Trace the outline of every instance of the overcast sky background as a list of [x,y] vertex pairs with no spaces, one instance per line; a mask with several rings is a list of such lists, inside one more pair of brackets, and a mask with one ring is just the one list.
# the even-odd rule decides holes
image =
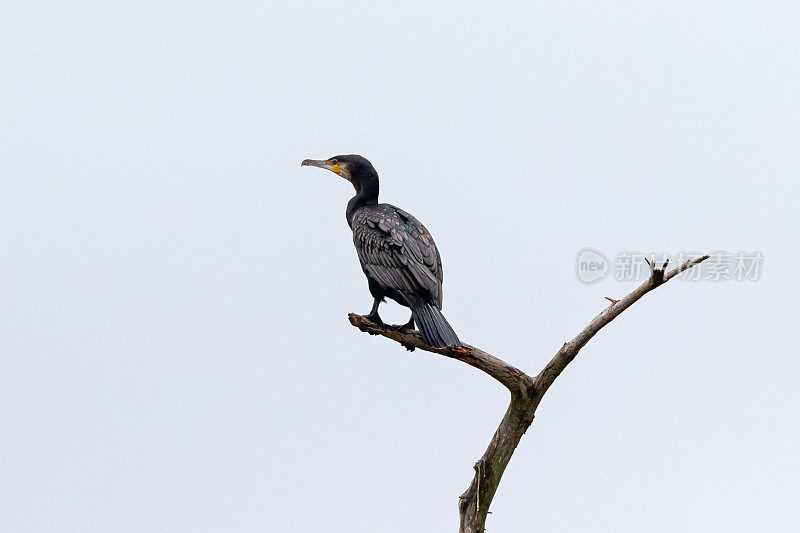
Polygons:
[[[0,4],[0,296],[0,528],[6,531],[456,531],[458,502],[509,401],[500,384],[466,365],[360,333],[347,323],[347,312],[368,312],[371,301],[343,214],[353,188],[334,174],[299,166],[301,160],[356,152],[370,158],[382,177],[381,199],[413,212],[433,234],[445,261],[444,312],[461,337],[534,374],[607,303],[636,287],[609,277],[591,286],[578,282],[574,259],[587,246],[613,259],[619,252],[759,251],[764,258],[758,281],[674,281],[636,304],[591,341],[548,393],[505,474],[487,523],[488,531],[797,531],[800,526],[800,358],[797,350],[800,141],[800,10],[794,2],[492,4],[228,2],[49,3],[6,1]],[[407,311],[391,303],[382,314],[390,322],[406,321]]]

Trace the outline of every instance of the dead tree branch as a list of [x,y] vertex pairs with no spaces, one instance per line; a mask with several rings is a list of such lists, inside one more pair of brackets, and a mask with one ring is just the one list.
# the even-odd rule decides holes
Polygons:
[[417,331],[405,330],[397,331],[377,325],[363,316],[351,313],[349,319],[352,325],[367,333],[383,336],[398,342],[409,350],[417,348],[456,359],[485,372],[501,383],[511,392],[510,404],[486,451],[474,466],[475,472],[472,482],[459,500],[460,522],[460,533],[483,533],[489,508],[505,469],[523,435],[534,420],[535,412],[543,396],[555,380],[595,334],[646,294],[684,271],[697,265],[710,257],[705,255],[685,262],[667,273],[665,264],[658,267],[648,261],[651,271],[649,278],[633,291],[620,300],[608,299],[612,302],[599,314],[573,339],[565,343],[539,374],[534,378],[487,352],[466,344],[459,348],[450,347],[439,349],[426,345]]

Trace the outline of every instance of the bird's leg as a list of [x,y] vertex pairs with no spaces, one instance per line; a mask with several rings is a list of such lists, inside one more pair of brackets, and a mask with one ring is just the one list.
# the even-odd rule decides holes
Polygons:
[[402,325],[394,325],[386,326],[390,329],[396,331],[411,330],[415,329],[415,325],[413,315],[412,315],[408,322]]
[[368,319],[379,326],[383,326],[385,329],[385,325],[378,313],[378,309],[380,302],[381,304],[381,299],[375,298],[373,306],[369,314],[364,317]]

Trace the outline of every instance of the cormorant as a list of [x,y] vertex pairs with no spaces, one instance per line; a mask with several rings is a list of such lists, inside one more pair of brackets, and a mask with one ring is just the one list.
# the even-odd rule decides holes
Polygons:
[[457,335],[441,313],[443,271],[439,252],[428,230],[412,215],[392,205],[378,203],[379,177],[372,164],[360,155],[339,155],[326,160],[304,160],[301,165],[320,167],[331,171],[351,182],[357,193],[347,204],[346,219],[353,232],[353,241],[374,302],[368,318],[375,323],[383,324],[378,312],[379,304],[388,297],[411,309],[411,319],[404,326],[388,326],[397,329],[413,329],[415,321],[426,343],[434,347],[461,346]]

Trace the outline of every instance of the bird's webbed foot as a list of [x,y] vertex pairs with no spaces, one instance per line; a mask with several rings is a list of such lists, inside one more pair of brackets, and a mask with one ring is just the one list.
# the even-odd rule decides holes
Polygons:
[[415,330],[415,324],[414,319],[412,314],[412,316],[407,323],[400,325],[388,325],[387,328],[394,331]]
[[[376,309],[369,314],[363,317],[367,319],[379,327],[381,327],[385,331],[387,327],[378,313]],[[368,332],[374,335],[378,333]]]

